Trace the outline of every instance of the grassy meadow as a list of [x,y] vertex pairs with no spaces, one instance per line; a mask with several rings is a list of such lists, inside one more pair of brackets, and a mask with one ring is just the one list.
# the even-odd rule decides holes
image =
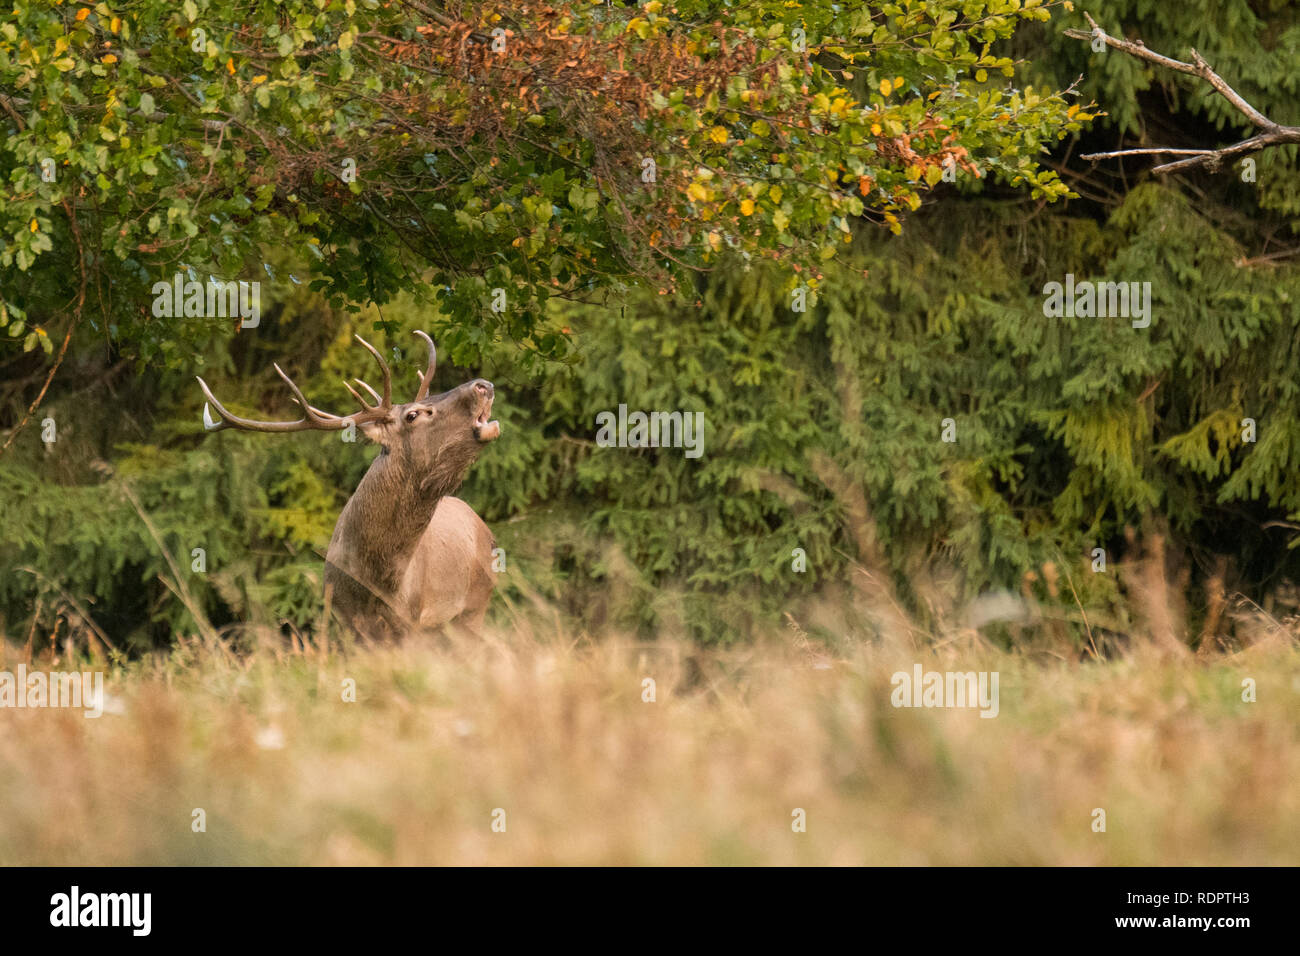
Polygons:
[[[955,631],[936,640],[848,638],[831,648],[812,640],[795,623],[739,649],[706,649],[671,638],[641,643],[614,635],[571,637],[560,624],[519,621],[481,638],[427,638],[385,647],[322,645],[252,633],[236,643],[197,637],[162,655],[121,666],[106,665],[107,712],[94,720],[73,709],[0,709],[0,858],[3,864],[603,864],[1166,865],[1295,864],[1300,861],[1300,664],[1295,630],[1273,621],[1236,652],[1175,653],[1135,636],[1126,649],[1105,655],[998,650],[974,631]],[[891,705],[891,674],[919,664],[927,670],[988,670],[1000,673],[999,715],[986,720],[975,709],[897,708]],[[4,667],[74,668],[59,652],[8,647]],[[1242,701],[1245,678],[1255,681],[1257,701]],[[1096,808],[1106,811],[1106,832],[1093,831]],[[792,829],[796,807],[806,814],[806,832]],[[492,829],[496,810],[504,810],[504,833]]]

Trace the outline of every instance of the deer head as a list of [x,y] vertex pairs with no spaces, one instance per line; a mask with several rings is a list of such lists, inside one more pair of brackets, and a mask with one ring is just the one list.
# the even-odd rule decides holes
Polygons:
[[[436,347],[426,332],[415,332],[427,343],[429,355],[426,371],[419,374],[419,386],[411,403],[393,405],[391,371],[381,353],[358,335],[356,340],[374,356],[383,374],[382,396],[360,379],[353,380],[372,397],[370,403],[348,382],[343,383],[361,407],[361,411],[345,416],[332,415],[309,404],[298,387],[277,363],[274,367],[303,411],[302,419],[286,422],[256,421],[233,415],[217,400],[201,377],[197,379],[209,404],[205,404],[204,421],[207,431],[233,428],[250,431],[283,432],[312,430],[339,431],[353,425],[382,448],[404,472],[418,480],[421,491],[438,496],[450,493],[457,486],[482,446],[500,435],[500,422],[489,420],[495,391],[492,383],[480,378],[438,395],[428,395],[436,366]],[[219,420],[212,420],[209,405],[216,410]]]

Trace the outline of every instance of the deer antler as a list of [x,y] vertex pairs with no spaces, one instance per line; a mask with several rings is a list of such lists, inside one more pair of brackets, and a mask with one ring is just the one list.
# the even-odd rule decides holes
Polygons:
[[[358,335],[354,335],[358,342],[368,350],[375,358],[383,373],[384,379],[382,401],[376,396],[377,405],[369,406],[362,402],[364,408],[372,411],[381,408],[386,411],[392,408],[391,395],[391,371],[381,353],[365,340]],[[375,395],[374,390],[361,380],[357,380],[371,395]],[[358,393],[353,392],[354,396]]]
[[427,397],[436,367],[436,348],[434,342],[425,332],[417,330],[414,334],[425,340],[428,346],[429,356],[426,372],[420,375],[420,384],[413,401],[418,402]]
[[391,410],[391,371],[380,352],[359,336],[355,336],[360,343],[374,355],[384,376],[382,399],[369,385],[357,380],[375,399],[375,405],[367,404],[349,384],[343,382],[362,406],[363,411],[347,416],[337,416],[320,410],[311,405],[290,377],[276,364],[275,369],[288,386],[304,413],[304,417],[296,421],[282,422],[257,421],[233,415],[218,401],[202,378],[198,376],[198,382],[211,407],[216,409],[221,421],[213,421],[208,403],[204,409],[204,423],[206,431],[217,431],[227,427],[259,432],[286,432],[310,430],[341,430],[351,424],[361,424],[386,418]]

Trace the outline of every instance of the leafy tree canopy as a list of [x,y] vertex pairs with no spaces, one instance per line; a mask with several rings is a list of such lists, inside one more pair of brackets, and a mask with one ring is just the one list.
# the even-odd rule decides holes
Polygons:
[[1016,85],[1016,62],[993,49],[1022,23],[1050,16],[1041,0],[924,0],[839,4],[697,0],[620,5],[586,2],[500,4],[362,0],[72,2],[15,0],[0,30],[0,268],[0,327],[25,350],[64,348],[81,316],[125,353],[182,365],[215,333],[211,319],[153,316],[153,287],[180,272],[195,280],[264,279],[268,248],[288,250],[312,266],[308,281],[336,306],[386,302],[403,290],[436,296],[454,324],[441,335],[452,356],[471,357],[503,333],[545,356],[564,353],[566,336],[538,325],[545,301],[641,284],[669,292],[731,254],[788,260],[790,282],[816,288],[819,265],[850,239],[850,221],[865,216],[895,230],[950,167],[972,180],[994,175],[1049,199],[1070,194],[1055,172],[1038,165],[1042,151],[1091,117],[1060,93]]

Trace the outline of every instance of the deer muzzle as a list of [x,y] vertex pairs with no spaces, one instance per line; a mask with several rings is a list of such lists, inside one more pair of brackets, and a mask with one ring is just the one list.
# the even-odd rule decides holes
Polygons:
[[494,386],[489,381],[479,379],[473,383],[473,389],[479,400],[478,410],[473,427],[473,434],[479,442],[486,443],[494,440],[500,436],[500,425],[498,421],[489,420],[494,398]]

